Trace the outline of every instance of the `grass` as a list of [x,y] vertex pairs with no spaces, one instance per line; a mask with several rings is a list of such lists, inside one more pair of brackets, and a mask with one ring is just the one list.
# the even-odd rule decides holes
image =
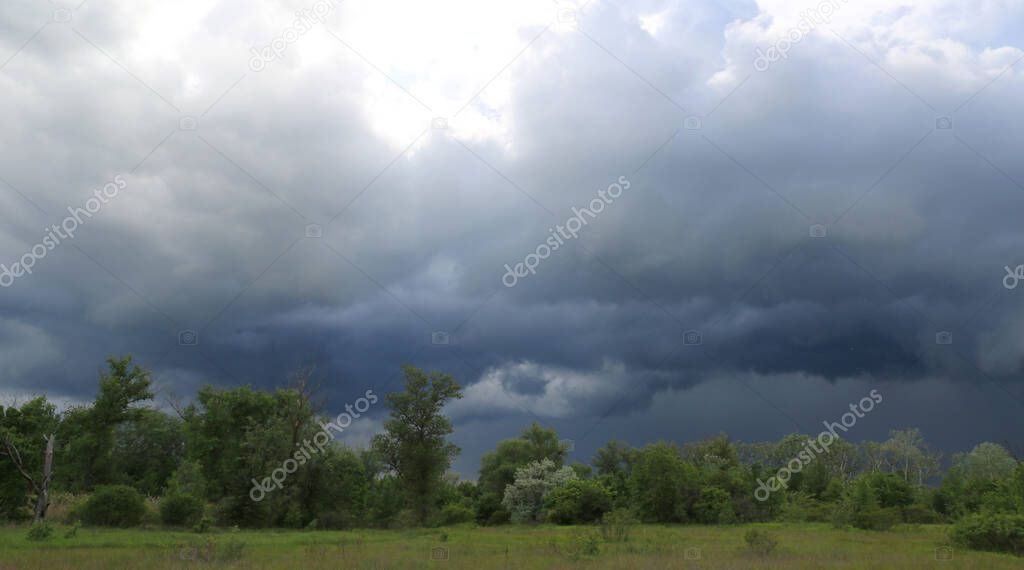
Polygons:
[[[65,527],[58,526],[53,538],[43,543],[28,541],[25,526],[0,528],[0,570],[182,569],[190,568],[378,570],[391,569],[513,569],[532,570],[579,568],[607,570],[662,569],[709,569],[722,570],[759,568],[832,569],[1021,569],[1024,561],[1010,555],[954,550],[952,560],[936,560],[936,549],[947,545],[948,527],[941,525],[903,525],[888,533],[834,529],[827,525],[775,523],[718,527],[642,525],[633,529],[628,542],[599,541],[596,527],[519,526],[476,528],[471,526],[399,531],[368,530],[350,531],[220,531],[206,535],[170,530],[79,529],[74,537],[65,536]],[[780,546],[767,556],[759,556],[747,550],[743,535],[751,528],[766,530],[778,538]],[[244,545],[239,555],[230,553],[230,544]],[[598,544],[598,554],[591,554],[587,545]],[[205,543],[212,538],[213,548]]]

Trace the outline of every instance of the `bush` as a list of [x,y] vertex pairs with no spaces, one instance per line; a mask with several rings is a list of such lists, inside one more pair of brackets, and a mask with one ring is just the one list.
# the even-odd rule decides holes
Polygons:
[[441,508],[440,515],[440,525],[450,525],[474,521],[475,513],[471,507],[458,503],[448,503]]
[[160,517],[162,522],[167,525],[178,526],[193,526],[203,517],[204,505],[202,500],[190,494],[176,492],[165,497],[160,503]]
[[45,541],[51,539],[55,530],[52,524],[44,521],[33,524],[27,532],[26,538],[31,541]]
[[572,538],[564,552],[571,560],[579,560],[585,557],[590,557],[598,555],[600,550],[600,537],[595,531],[589,530],[576,530],[573,535]]
[[945,522],[944,517],[934,510],[922,505],[909,505],[902,508],[902,518],[904,522],[914,524],[941,524]]
[[501,506],[501,497],[491,493],[484,493],[477,499],[476,512],[476,523],[483,525],[492,525],[503,524],[509,522],[510,513]]
[[854,513],[851,519],[851,523],[854,527],[867,530],[871,530],[882,531],[889,530],[900,521],[899,510],[888,508],[877,508]]
[[551,490],[546,498],[547,516],[550,521],[559,524],[580,524],[596,522],[600,520],[603,515],[611,509],[612,499],[611,493],[601,484],[591,480],[571,480],[561,486]]
[[880,506],[884,508],[906,506],[911,505],[914,501],[915,495],[913,486],[895,473],[874,472],[865,476],[867,482],[871,487]]
[[838,527],[851,525],[857,528],[868,530],[888,530],[901,520],[900,512],[895,508],[880,508],[874,489],[868,483],[866,476],[860,476],[849,488],[842,502],[837,507],[833,517],[833,524]]
[[776,537],[765,531],[756,529],[752,529],[747,531],[744,537],[748,548],[750,551],[760,556],[766,556],[774,550],[778,546],[778,541]]
[[82,520],[88,525],[126,527],[135,526],[139,524],[146,512],[144,499],[134,488],[124,485],[99,486],[85,504],[82,510]]
[[202,516],[198,522],[194,525],[192,531],[198,534],[202,534],[206,533],[210,531],[213,525],[213,521],[210,517]]
[[956,523],[951,533],[951,538],[954,543],[971,549],[1002,552],[1008,552],[1018,556],[1024,556],[1024,515],[1018,514],[994,513],[990,514],[977,514],[966,516]]
[[629,509],[616,509],[604,514],[601,523],[601,534],[605,541],[614,542],[624,542],[629,540],[629,535],[631,531],[639,522],[636,516]]
[[703,524],[726,524],[736,522],[736,517],[731,497],[728,492],[718,487],[706,487],[701,490],[698,498],[693,507],[694,515],[697,521]]

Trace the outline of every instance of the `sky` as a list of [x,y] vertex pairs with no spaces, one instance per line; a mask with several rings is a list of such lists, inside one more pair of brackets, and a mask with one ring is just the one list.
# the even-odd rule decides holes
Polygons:
[[[986,440],[1022,446],[1024,318],[1024,138],[1024,2],[991,0],[722,1],[524,0],[513,2],[359,0],[130,2],[126,0],[6,0],[0,8],[0,396],[10,403],[39,393],[66,404],[91,401],[106,356],[129,354],[154,374],[158,406],[190,397],[204,384],[274,388],[299,366],[315,365],[331,414],[365,394],[400,390],[403,363],[453,374],[465,396],[447,407],[462,452],[453,469],[472,478],[482,454],[535,420],[573,443],[570,458],[586,461],[604,441],[690,441],[724,432],[743,441],[773,440],[792,432],[816,433],[875,389],[884,398],[846,437],[881,440],[893,429],[919,427],[929,444],[950,454]],[[379,403],[342,435],[347,444],[364,444],[387,417]]]

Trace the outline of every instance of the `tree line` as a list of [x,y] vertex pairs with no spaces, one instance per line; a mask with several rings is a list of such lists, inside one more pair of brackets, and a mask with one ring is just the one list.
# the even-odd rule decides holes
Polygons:
[[765,521],[815,521],[880,530],[901,522],[920,523],[952,522],[979,516],[1008,518],[1024,530],[1024,466],[1005,446],[989,442],[944,461],[916,429],[894,430],[886,441],[854,443],[840,439],[762,500],[754,491],[800,453],[812,435],[790,434],[775,442],[743,443],[721,435],[693,443],[656,442],[637,448],[615,439],[600,447],[589,462],[567,462],[569,449],[554,430],[534,423],[482,456],[477,481],[462,480],[449,470],[460,449],[448,440],[454,428],[443,412],[446,403],[462,397],[461,387],[447,374],[404,367],[405,388],[382,398],[391,416],[367,448],[350,448],[333,441],[319,452],[303,454],[305,461],[272,493],[257,502],[252,487],[316,439],[328,419],[312,370],[302,369],[291,375],[285,387],[274,389],[201,387],[190,404],[174,403],[172,414],[146,407],[154,398],[151,375],[129,357],[108,359],[93,403],[60,411],[44,396],[0,410],[0,517],[10,521],[45,520],[52,504],[61,503],[66,518],[93,524],[153,524],[307,528],[402,527],[473,522],[484,525],[526,523],[587,524],[612,516],[656,523],[726,524]]

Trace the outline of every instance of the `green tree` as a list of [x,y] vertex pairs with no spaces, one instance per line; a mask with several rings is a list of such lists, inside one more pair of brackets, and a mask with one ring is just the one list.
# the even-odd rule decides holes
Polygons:
[[535,422],[523,431],[520,436],[499,442],[495,450],[482,456],[479,474],[479,484],[483,493],[491,493],[498,497],[502,497],[506,486],[514,482],[516,470],[532,462],[548,459],[558,466],[562,465],[568,452],[567,446],[561,442],[556,431],[551,428],[543,428]]
[[641,448],[637,454],[632,470],[630,485],[634,501],[642,518],[647,521],[656,522],[677,522],[687,518],[689,509],[699,490],[699,477],[696,469],[693,465],[683,461],[677,447],[668,443],[655,443]]
[[597,450],[591,462],[599,475],[609,475],[628,474],[631,463],[637,451],[624,442],[613,439]]
[[68,411],[58,439],[66,443],[63,465],[59,472],[62,486],[71,490],[82,491],[92,490],[95,486],[112,482],[115,474],[114,450],[116,445],[115,428],[127,422],[139,419],[145,412],[135,405],[152,399],[150,372],[133,363],[132,355],[121,358],[107,358],[108,371],[101,375],[98,395],[91,406],[75,408]]
[[155,410],[141,409],[135,417],[114,427],[114,447],[111,454],[113,482],[130,485],[147,495],[159,495],[185,455],[185,441],[183,423],[180,419]]
[[425,525],[436,507],[435,501],[442,477],[459,451],[458,447],[445,439],[453,430],[451,423],[442,413],[444,405],[450,400],[462,397],[461,389],[451,376],[438,372],[426,373],[411,366],[404,366],[405,388],[402,392],[388,394],[385,399],[392,418],[384,424],[385,432],[374,437],[373,446],[398,477],[417,522]]
[[545,500],[548,520],[557,524],[586,524],[600,521],[606,512],[610,511],[612,507],[612,496],[608,489],[599,483],[591,480],[576,479],[568,481],[564,484],[550,491]]

